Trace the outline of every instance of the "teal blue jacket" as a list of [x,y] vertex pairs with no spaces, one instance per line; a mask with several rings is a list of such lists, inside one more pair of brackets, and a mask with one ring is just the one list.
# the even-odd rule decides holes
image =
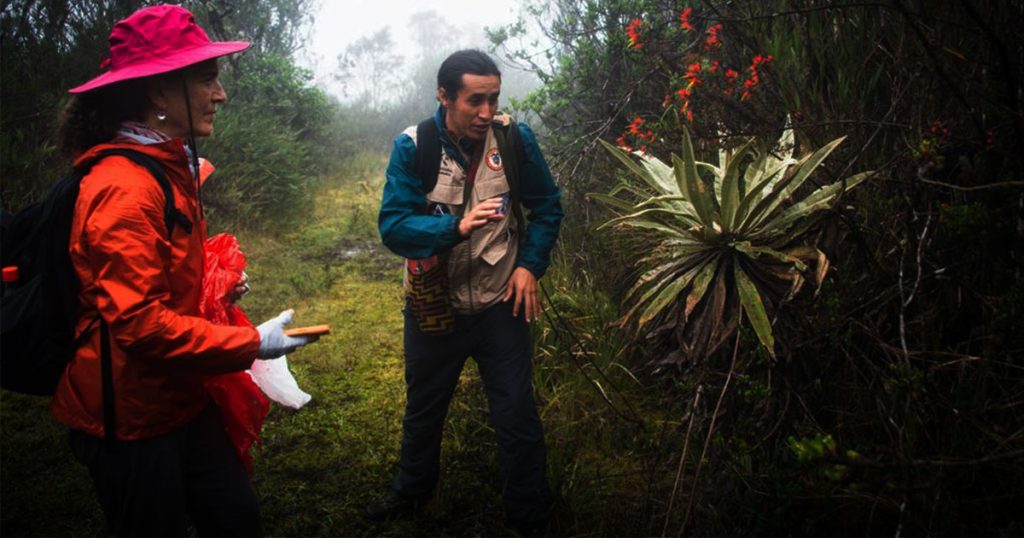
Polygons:
[[[427,203],[420,179],[414,175],[415,143],[411,137],[403,133],[395,139],[387,170],[378,224],[383,243],[393,252],[405,258],[419,259],[446,252],[463,239],[458,232],[459,215],[424,215]],[[520,165],[520,199],[527,222],[525,237],[520,244],[516,264],[529,270],[538,279],[543,276],[550,262],[550,253],[557,238],[563,213],[560,202],[561,193],[540,150],[533,132],[527,125],[517,122],[527,161]],[[445,110],[440,106],[435,114],[442,149],[466,170],[468,165],[454,146],[445,127]],[[466,154],[472,154],[471,148],[465,146]]]

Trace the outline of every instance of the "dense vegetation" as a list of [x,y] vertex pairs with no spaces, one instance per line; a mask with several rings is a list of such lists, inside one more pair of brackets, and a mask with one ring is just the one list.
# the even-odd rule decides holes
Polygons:
[[[658,462],[667,507],[653,510],[668,533],[1019,534],[1024,470],[1022,278],[1024,184],[1019,156],[1024,148],[1024,44],[1019,35],[1024,9],[1015,2],[640,2],[565,0],[533,4],[530,11],[555,44],[546,57],[507,45],[527,23],[492,35],[520,62],[540,70],[545,86],[519,105],[542,117],[573,221],[563,243],[569,298],[596,284],[618,302],[635,282],[654,290],[667,273],[649,272],[654,237],[683,230],[686,208],[650,216],[641,233],[596,228],[631,207],[595,205],[590,194],[613,192],[638,204],[646,199],[642,175],[608,173],[617,163],[595,142],[600,138],[669,161],[670,151],[685,156],[684,127],[693,132],[698,160],[715,163],[718,149],[736,149],[751,137],[770,144],[791,124],[798,158],[842,136],[846,139],[785,207],[793,207],[810,192],[864,170],[875,172],[854,191],[842,192],[825,219],[807,226],[797,243],[775,245],[820,248],[832,266],[818,296],[806,289],[790,300],[766,304],[774,335],[774,359],[749,327],[709,356],[689,356],[688,345],[700,345],[701,316],[688,317],[687,292],[707,282],[680,289],[663,285],[680,298],[633,337],[624,360],[679,418],[671,447],[682,456]],[[585,348],[608,349],[621,336],[583,318],[579,330],[593,338]],[[742,294],[744,281],[729,278],[726,297]],[[758,293],[772,292],[770,279],[757,282]],[[606,261],[614,259],[637,260],[624,268]],[[581,315],[593,306],[585,302],[572,305]]]
[[[920,2],[558,0],[526,3],[521,24],[490,30],[499,54],[535,73],[545,85],[514,104],[517,114],[535,118],[568,211],[554,265],[545,280],[546,317],[534,332],[537,391],[550,447],[549,474],[558,499],[552,533],[608,535],[923,534],[1020,535],[1024,487],[1024,284],[1020,276],[1024,251],[1024,39],[1024,7],[1015,2]],[[344,105],[311,84],[311,75],[294,64],[315,7],[310,0],[198,0],[189,4],[215,39],[253,39],[253,49],[222,66],[230,101],[201,151],[219,166],[207,198],[212,227],[240,234],[255,288],[242,305],[255,320],[294,304],[301,319],[332,324],[337,334],[291,358],[297,377],[315,400],[298,413],[275,407],[266,425],[255,480],[271,535],[433,534],[506,535],[493,478],[493,441],[479,380],[471,370],[464,376],[446,429],[443,484],[426,518],[405,525],[367,526],[358,510],[387,484],[397,455],[402,395],[398,260],[380,251],[374,222],[388,138],[430,110],[430,80],[440,52],[425,46],[410,81],[378,80],[409,89],[394,102],[353,87],[355,101]],[[142,4],[136,0],[82,2],[13,0],[3,3],[0,41],[0,191],[5,209],[36,199],[64,168],[52,142],[54,122],[67,88],[95,75],[111,23]],[[73,535],[100,533],[101,521],[84,470],[72,461],[45,402],[3,393],[0,419],[1,535]],[[755,164],[798,160],[826,146],[831,153],[804,178],[780,175],[794,190],[741,202],[769,173]],[[758,212],[797,215],[764,235],[769,243],[742,245],[723,224]],[[365,78],[368,61],[388,60],[384,33],[345,50],[339,72]],[[828,201],[806,221],[794,209],[828,187]],[[517,48],[533,28],[545,33],[550,48]],[[714,252],[714,265],[685,266],[693,252]],[[707,243],[671,251],[676,235],[689,242],[695,232]],[[652,271],[650,259],[676,266],[668,273]],[[649,156],[611,152],[600,141]],[[650,206],[660,211],[610,222]],[[421,43],[438,42],[423,23]]]

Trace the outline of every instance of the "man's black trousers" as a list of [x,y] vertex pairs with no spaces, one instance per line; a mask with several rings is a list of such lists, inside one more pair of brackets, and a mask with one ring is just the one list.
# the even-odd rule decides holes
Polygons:
[[211,403],[195,419],[176,431],[150,439],[111,442],[74,430],[70,434],[71,449],[77,460],[88,468],[107,521],[107,532],[113,536],[187,536],[190,518],[199,536],[260,536],[262,532],[258,503],[249,479],[223,427],[217,407]]
[[438,480],[442,431],[449,403],[466,360],[471,355],[477,363],[490,409],[490,418],[497,434],[499,475],[507,516],[513,522],[543,521],[549,516],[550,494],[545,476],[545,448],[543,432],[533,396],[531,355],[529,329],[521,308],[519,317],[513,317],[511,301],[499,303],[478,314],[457,316],[454,334],[437,336],[423,334],[412,316],[406,312],[404,335],[407,400],[403,425],[400,469],[393,485],[395,491],[404,497],[424,497],[432,494]]

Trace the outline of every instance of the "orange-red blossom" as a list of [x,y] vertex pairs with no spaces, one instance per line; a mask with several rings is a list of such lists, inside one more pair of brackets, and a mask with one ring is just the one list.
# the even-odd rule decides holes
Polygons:
[[690,31],[694,31],[694,27],[690,21],[690,18],[692,14],[692,8],[686,7],[680,14],[680,28]]
[[628,46],[637,50],[642,49],[643,45],[640,41],[640,29],[642,25],[642,19],[636,18],[631,20],[626,29],[629,40]]

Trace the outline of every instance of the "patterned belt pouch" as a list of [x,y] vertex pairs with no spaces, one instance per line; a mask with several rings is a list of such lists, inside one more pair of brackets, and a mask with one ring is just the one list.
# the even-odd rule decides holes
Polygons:
[[417,321],[419,328],[423,333],[431,335],[443,335],[453,333],[455,326],[455,317],[448,291],[448,279],[446,266],[437,255],[422,259],[407,259],[406,264],[408,279],[407,297],[410,312]]

